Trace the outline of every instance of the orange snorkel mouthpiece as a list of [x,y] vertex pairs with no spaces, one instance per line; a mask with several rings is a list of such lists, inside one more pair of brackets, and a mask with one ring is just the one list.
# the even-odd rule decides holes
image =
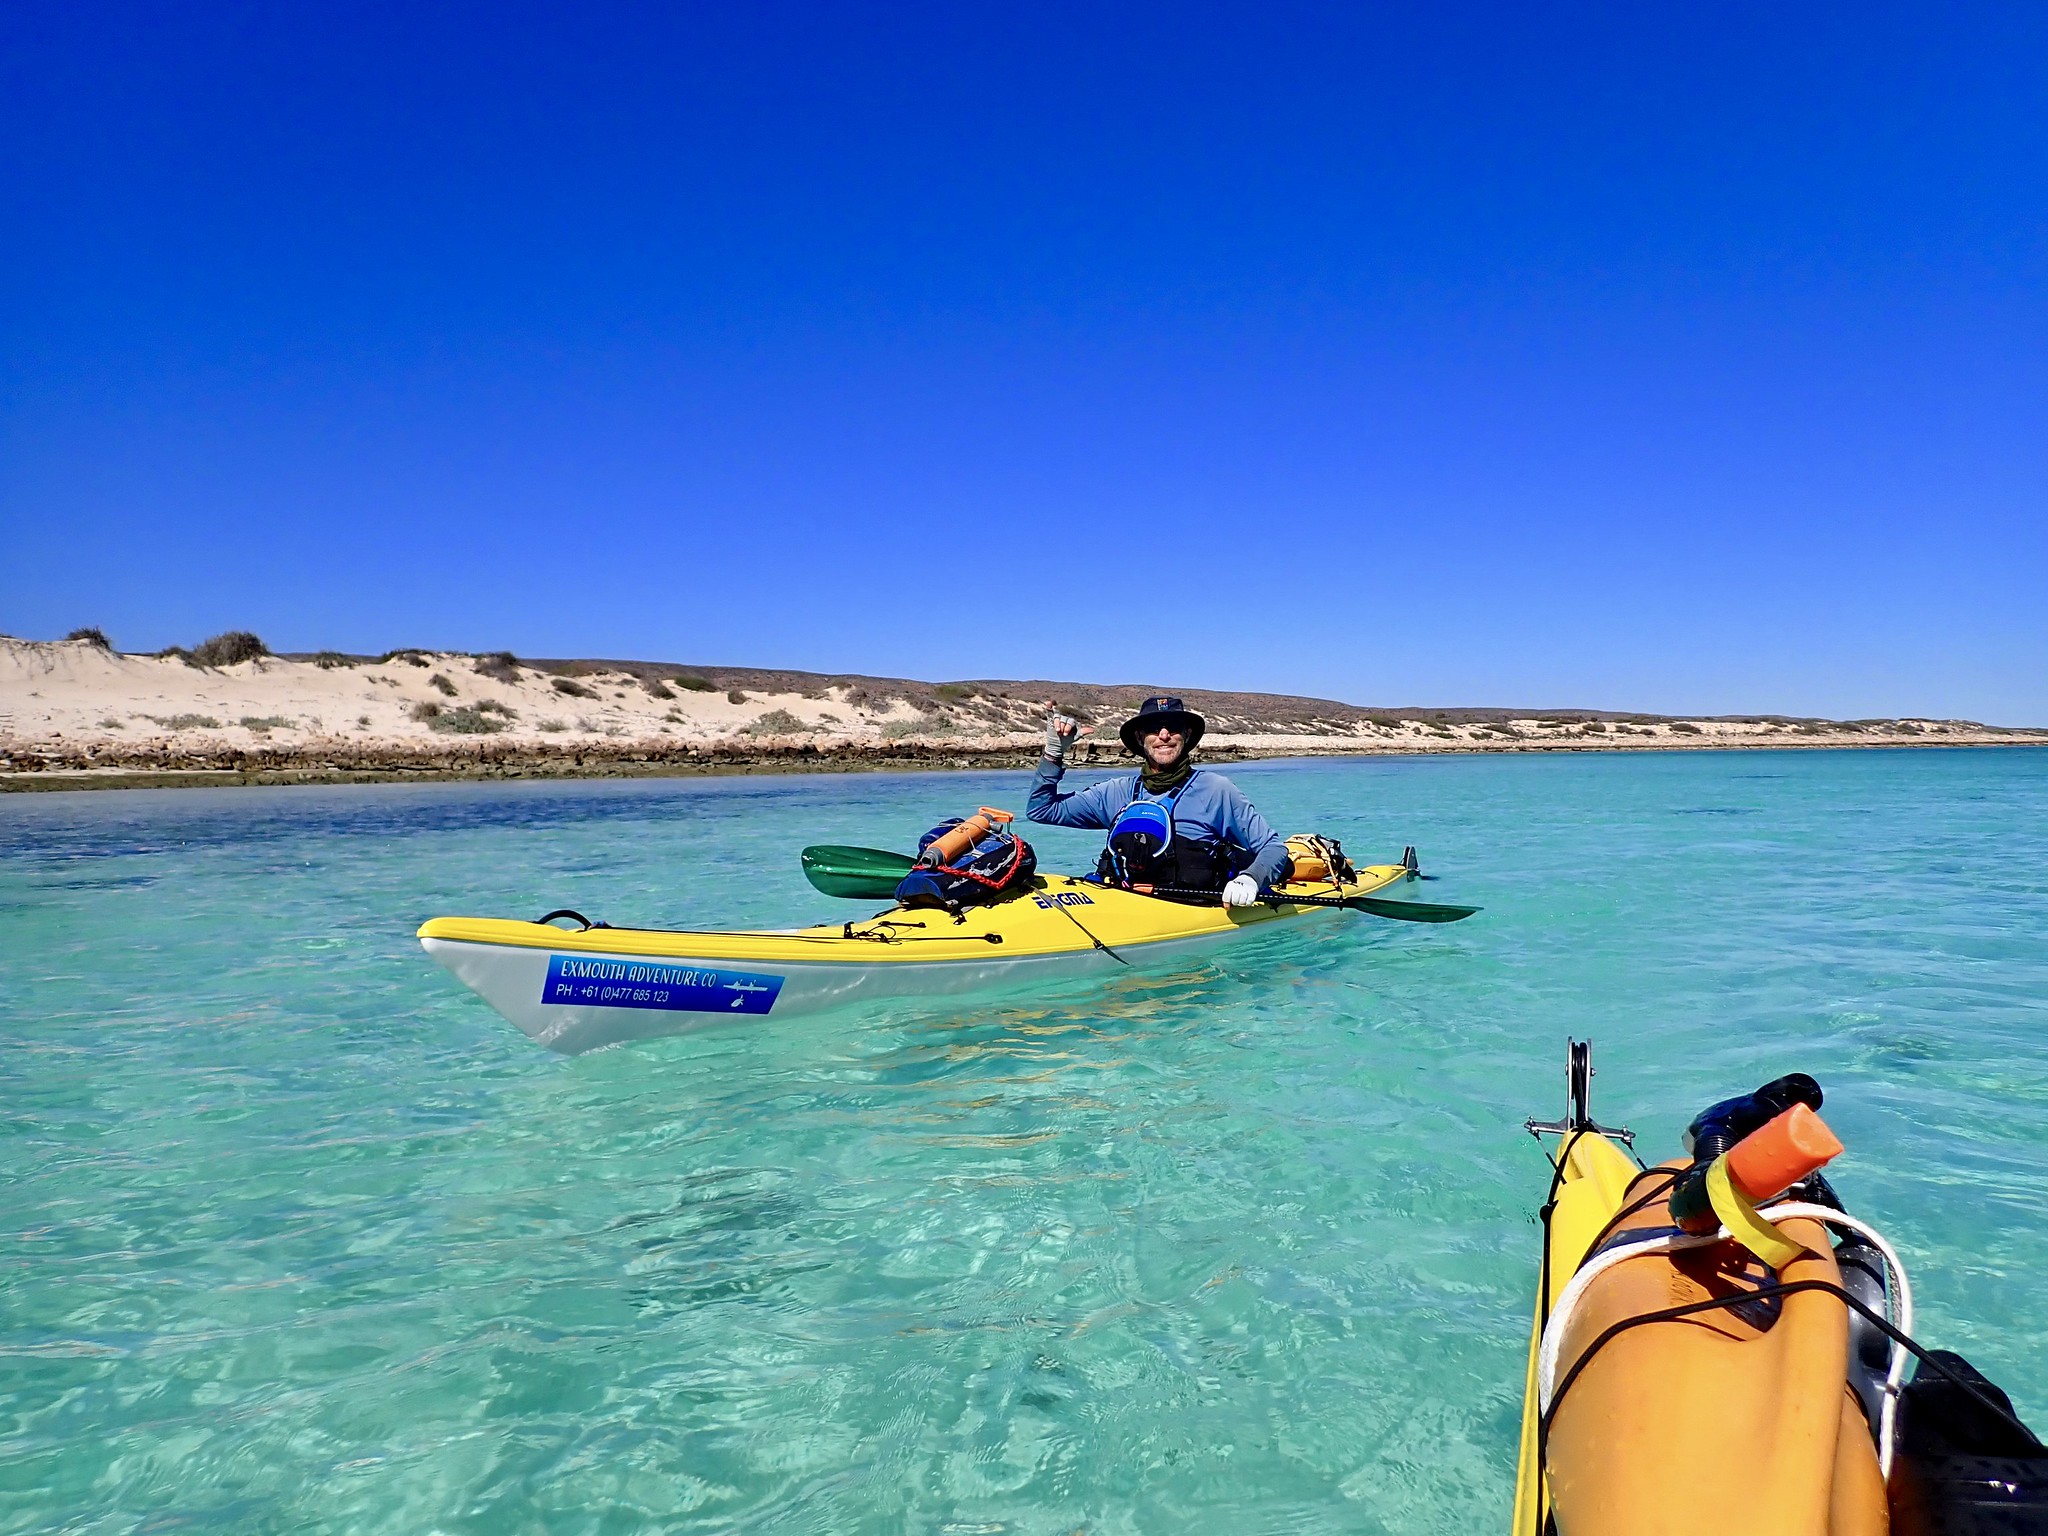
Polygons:
[[1724,1174],[1731,1189],[1753,1207],[1811,1176],[1844,1150],[1844,1146],[1813,1109],[1801,1102],[1784,1111],[1718,1157],[1694,1164],[1674,1185],[1668,1204],[1674,1221],[1682,1230],[1698,1235],[1710,1233],[1722,1224],[1723,1214],[1717,1210],[1710,1190],[1717,1170]]
[[1844,1146],[1818,1114],[1803,1104],[1795,1105],[1757,1130],[1725,1154],[1731,1184],[1754,1203],[1764,1200],[1811,1176],[1844,1151]]

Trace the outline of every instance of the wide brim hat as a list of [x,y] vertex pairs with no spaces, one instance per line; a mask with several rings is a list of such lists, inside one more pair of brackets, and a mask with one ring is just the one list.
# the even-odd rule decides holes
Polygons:
[[1140,755],[1139,739],[1150,730],[1163,726],[1178,730],[1186,739],[1186,750],[1192,751],[1205,733],[1207,723],[1202,716],[1185,708],[1181,699],[1169,696],[1155,696],[1144,701],[1137,713],[1121,726],[1119,734],[1126,750],[1134,755]]

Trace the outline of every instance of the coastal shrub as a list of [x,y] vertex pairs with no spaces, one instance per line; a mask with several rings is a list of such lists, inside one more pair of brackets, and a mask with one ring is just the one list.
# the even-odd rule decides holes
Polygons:
[[748,701],[748,697],[744,691],[737,689],[729,690],[726,696],[729,703],[737,705]]
[[568,727],[562,720],[550,718],[538,721],[536,727],[540,732],[552,734],[564,732]]
[[776,709],[763,714],[747,727],[748,734],[757,735],[790,734],[808,729],[803,721],[786,710]]
[[221,722],[213,716],[195,713],[184,713],[168,717],[145,716],[164,728],[174,731],[190,729],[221,729]]
[[952,720],[927,716],[920,716],[907,720],[884,722],[882,730],[884,738],[890,740],[901,740],[916,736],[939,737],[959,734],[959,728]]
[[438,711],[429,723],[431,731],[452,734],[490,734],[502,732],[509,728],[505,721],[472,706]]
[[864,686],[855,684],[846,688],[843,695],[843,703],[857,710],[874,706],[875,696]]
[[495,714],[507,720],[516,720],[518,716],[517,711],[497,700],[485,699],[472,706],[478,713]]
[[312,662],[316,667],[327,670],[351,667],[355,665],[354,660],[345,654],[330,650],[324,650],[312,656]]
[[570,697],[589,699],[598,697],[594,690],[570,678],[556,677],[551,680],[551,685],[555,691]]
[[640,681],[645,692],[654,698],[662,700],[672,700],[675,696],[674,692],[658,677],[643,677]]
[[368,729],[371,725],[371,717],[367,715],[359,715],[356,720],[356,724],[359,729]]
[[209,638],[191,652],[188,659],[192,664],[203,667],[225,667],[269,655],[269,649],[258,636],[249,631],[228,631]]
[[159,659],[173,659],[183,661],[189,665],[193,665],[191,652],[181,646],[172,645],[164,648],[154,655]]
[[938,697],[947,701],[960,702],[976,697],[976,690],[963,684],[949,684],[938,685],[935,690]]
[[428,701],[414,704],[409,712],[412,719],[431,723],[443,713],[443,707],[437,702]]
[[381,664],[392,664],[400,661],[424,669],[430,666],[425,653],[416,648],[402,648],[387,652],[380,659]]
[[292,727],[293,721],[286,717],[274,716],[252,717],[241,717],[238,723],[242,728],[259,733],[266,733],[273,729]]
[[455,685],[443,674],[437,672],[430,676],[428,683],[447,697],[455,697],[457,693]]
[[691,675],[680,675],[671,679],[675,686],[692,692],[707,692],[715,690],[715,685],[703,677]]
[[111,652],[113,648],[104,631],[97,627],[82,627],[71,631],[63,637],[68,642],[87,642],[99,649]]
[[1586,733],[1596,735],[1605,734],[1607,729],[1603,723],[1596,721],[1586,721],[1583,727]]
[[1668,728],[1672,733],[1697,736],[1705,734],[1699,726],[1686,722],[1671,722]]
[[124,728],[122,720],[112,717],[102,718],[98,723],[99,727],[105,729],[120,729]]
[[481,655],[474,659],[473,668],[477,673],[490,679],[509,684],[516,683],[519,679],[517,658],[509,650]]

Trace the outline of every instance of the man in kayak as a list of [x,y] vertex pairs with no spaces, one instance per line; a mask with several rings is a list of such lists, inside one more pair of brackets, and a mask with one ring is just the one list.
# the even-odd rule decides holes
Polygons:
[[1260,890],[1282,877],[1287,856],[1284,842],[1231,780],[1194,766],[1192,758],[1207,723],[1174,696],[1149,698],[1119,732],[1125,748],[1142,761],[1139,769],[1064,795],[1058,791],[1068,750],[1082,732],[1075,720],[1053,708],[1047,722],[1043,757],[1035,773],[1027,808],[1030,821],[1055,826],[1103,829],[1110,834],[1098,870],[1111,883],[1173,888],[1232,906],[1252,905]]

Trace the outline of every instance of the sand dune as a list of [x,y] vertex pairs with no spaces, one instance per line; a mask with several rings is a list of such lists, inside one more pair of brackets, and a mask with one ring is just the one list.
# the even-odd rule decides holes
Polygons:
[[[631,662],[521,661],[508,657],[408,650],[381,658],[259,656],[222,667],[199,666],[179,656],[125,655],[88,641],[41,642],[0,638],[0,788],[166,775],[245,779],[689,771],[1011,760],[1033,756],[1048,695],[1103,726],[1095,761],[1115,756],[1113,727],[1146,687],[1000,681],[953,684]],[[1689,720],[1588,711],[1376,710],[1324,700],[1187,690],[1186,696],[1212,720],[1205,750],[1217,757],[1284,754],[2048,742],[2048,732],[1919,719],[1838,722],[1758,717]]]

